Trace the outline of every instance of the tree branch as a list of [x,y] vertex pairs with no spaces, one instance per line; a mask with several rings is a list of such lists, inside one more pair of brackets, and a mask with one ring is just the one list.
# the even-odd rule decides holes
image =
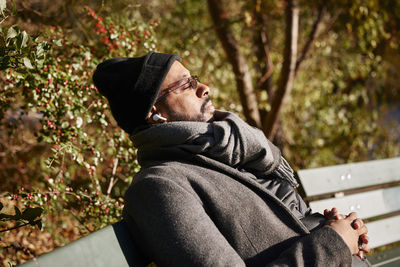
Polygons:
[[264,60],[264,67],[260,69],[260,73],[264,73],[259,79],[256,86],[258,88],[266,90],[269,97],[272,93],[272,89],[273,85],[271,77],[274,67],[270,55],[268,41],[266,25],[267,25],[267,16],[261,12],[262,9],[261,4],[262,4],[259,0],[255,0],[255,6],[254,13],[256,28],[256,34],[254,43],[256,47],[256,53],[257,57],[260,61]]
[[338,9],[331,17],[331,19],[327,22],[325,28],[324,26],[324,31],[319,34],[320,36],[323,35],[324,35],[331,30],[331,29],[336,22],[338,18],[341,14],[343,11],[343,9]]
[[250,125],[262,128],[261,127],[261,120],[258,108],[258,102],[252,83],[251,74],[250,76],[249,68],[243,55],[240,51],[238,44],[230,28],[220,0],[207,0],[209,11],[215,26],[216,31],[221,43],[235,74],[236,82],[244,112],[246,119]]
[[289,95],[293,85],[295,74],[297,51],[297,44],[299,21],[299,10],[296,0],[288,0],[285,12],[286,22],[285,39],[284,58],[279,80],[278,87],[273,97],[271,105],[271,109],[265,117],[263,122],[263,130],[267,137],[271,140],[273,139],[277,127],[277,123],[281,108],[287,95]]
[[74,5],[75,4],[73,0],[68,0],[70,1],[66,1],[63,7],[71,20],[72,23],[76,23],[77,26],[82,33],[87,42],[93,41],[92,40],[92,39],[87,31],[87,30],[82,23],[80,19],[77,18],[72,9],[72,8]]
[[118,158],[115,158],[113,164],[112,176],[111,177],[107,191],[107,199],[110,196],[112,188],[113,188],[116,183],[118,179],[115,179],[116,170],[118,165]]
[[58,25],[60,21],[60,17],[46,15],[42,13],[37,10],[31,8],[28,4],[23,1],[18,1],[18,4],[22,7],[18,8],[18,16],[22,18],[24,20],[28,21],[28,20],[34,23],[41,23],[47,25]]
[[14,226],[14,227],[1,230],[0,229],[0,233],[4,232],[9,231],[23,227],[27,225],[29,225],[29,221],[28,223],[22,223],[24,224]]
[[325,1],[322,1],[318,9],[318,13],[316,18],[312,26],[312,29],[302,50],[300,57],[297,59],[295,71],[295,77],[301,65],[304,60],[308,55],[315,40],[319,34],[323,18],[326,12],[326,5]]
[[90,229],[89,228],[85,223],[86,222],[81,221],[77,215],[72,211],[72,209],[65,208],[67,209],[65,210],[68,210],[73,217],[86,229],[89,233],[91,233],[94,231]]

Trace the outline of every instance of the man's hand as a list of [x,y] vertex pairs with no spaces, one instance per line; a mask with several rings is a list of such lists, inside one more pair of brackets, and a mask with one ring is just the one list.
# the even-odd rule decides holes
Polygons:
[[[370,251],[370,246],[368,245],[369,241],[369,237],[365,234],[360,234],[358,242],[359,246],[359,250],[357,254],[361,259],[363,259],[365,253],[369,253]],[[338,208],[333,207],[331,210],[327,209],[324,210],[324,215],[327,220],[339,220],[344,219],[347,217],[344,215],[339,213],[337,209]],[[361,219],[357,218],[352,223],[352,227],[357,230],[358,229],[365,224],[363,222]]]
[[[359,238],[359,251],[357,254],[362,260],[364,257],[364,253],[369,253],[370,251],[370,247],[368,243],[369,243],[369,238],[366,234],[362,234]],[[362,227],[366,227],[361,219],[357,218],[353,223],[352,225],[355,230],[359,229]],[[368,229],[367,230],[368,232]]]
[[331,210],[327,209],[324,210],[324,215],[327,220],[337,220],[346,218],[346,216],[342,214],[339,214],[337,208],[333,207]]
[[[357,214],[355,212],[351,212],[346,218],[329,220],[325,224],[332,227],[343,239],[349,248],[353,255],[357,254],[361,258],[363,257],[363,253],[369,251],[368,239],[366,235],[368,231],[367,227],[364,224],[361,219],[357,218]],[[366,244],[363,242],[366,241]],[[339,214],[333,215],[335,216]]]

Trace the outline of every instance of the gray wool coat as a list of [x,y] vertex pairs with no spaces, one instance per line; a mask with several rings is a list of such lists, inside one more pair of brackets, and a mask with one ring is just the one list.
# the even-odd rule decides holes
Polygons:
[[127,222],[138,248],[145,255],[159,266],[352,266],[352,257],[350,251],[340,236],[330,226],[320,226],[311,231],[316,226],[309,223],[311,216],[301,199],[294,190],[280,190],[279,186],[268,187],[257,182],[255,177],[250,173],[236,169],[202,155],[182,155],[175,159],[156,161],[143,167],[126,193],[125,198],[124,218]]

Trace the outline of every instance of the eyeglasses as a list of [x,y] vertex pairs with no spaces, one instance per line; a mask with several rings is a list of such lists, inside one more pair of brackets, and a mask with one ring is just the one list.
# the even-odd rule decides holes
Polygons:
[[178,94],[182,93],[187,89],[191,88],[196,90],[200,81],[198,77],[194,75],[194,76],[177,81],[171,84],[166,88],[162,90],[166,93],[164,93],[159,97],[158,98],[155,103],[158,103],[164,100],[165,100],[166,96],[172,93]]

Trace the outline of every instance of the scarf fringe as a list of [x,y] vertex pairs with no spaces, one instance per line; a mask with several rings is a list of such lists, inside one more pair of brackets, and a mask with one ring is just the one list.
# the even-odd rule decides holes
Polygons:
[[274,173],[279,177],[283,178],[283,179],[288,181],[293,187],[298,187],[299,185],[296,179],[295,178],[293,169],[291,168],[289,164],[284,157],[281,156],[281,161],[277,168],[275,169],[273,173]]

